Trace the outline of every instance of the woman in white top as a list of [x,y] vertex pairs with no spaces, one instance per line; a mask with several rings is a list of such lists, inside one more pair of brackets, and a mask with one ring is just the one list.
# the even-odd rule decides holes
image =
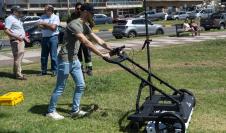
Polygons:
[[183,26],[184,30],[187,31],[191,31],[192,33],[192,37],[194,35],[195,31],[193,28],[193,26],[192,28],[188,22],[188,20],[185,20]]

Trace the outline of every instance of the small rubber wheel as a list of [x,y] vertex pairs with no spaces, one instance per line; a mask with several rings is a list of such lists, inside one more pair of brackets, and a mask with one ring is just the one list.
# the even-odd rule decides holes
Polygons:
[[137,122],[131,121],[129,125],[131,126],[129,126],[130,128],[131,129],[136,132],[139,132],[140,128],[145,124],[142,122]]
[[174,113],[170,112],[167,112],[162,114],[156,119],[155,123],[155,127],[156,133],[176,133],[180,132],[181,133],[185,133],[185,124],[182,118],[178,115]]

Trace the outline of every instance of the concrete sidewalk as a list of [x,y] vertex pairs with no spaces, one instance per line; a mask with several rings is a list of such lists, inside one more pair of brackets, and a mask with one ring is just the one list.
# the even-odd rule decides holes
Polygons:
[[[190,44],[194,42],[199,42],[209,40],[219,39],[223,39],[226,38],[226,32],[210,32],[206,33],[201,33],[201,36],[197,36],[193,37],[192,36],[180,37],[166,37],[166,36],[154,38],[153,39],[151,43],[151,47],[161,47],[171,45],[186,44]],[[143,39],[139,38],[138,39],[134,39],[122,40],[113,41],[109,42],[110,46],[115,47],[124,45],[129,48],[137,49],[141,49],[143,45],[144,41]],[[39,62],[40,60],[40,53],[41,55],[40,49],[36,49],[34,50],[28,50],[26,51],[24,56],[23,63],[32,63]],[[12,53],[10,52],[5,52],[7,53],[0,52],[0,66],[4,66],[11,65],[13,64],[13,60]],[[97,46],[98,49],[103,50],[100,46]]]

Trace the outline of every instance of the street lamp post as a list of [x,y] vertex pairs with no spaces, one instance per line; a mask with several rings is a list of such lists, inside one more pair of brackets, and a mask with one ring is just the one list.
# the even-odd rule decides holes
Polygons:
[[[147,0],[143,0],[143,4],[145,12],[145,25],[146,35],[146,39],[142,48],[143,50],[146,46],[147,51],[147,55],[148,69],[149,73],[148,80],[151,84],[152,80],[151,82],[151,75],[152,77],[151,72],[151,59],[150,55],[151,57],[150,49],[151,51],[150,46],[150,44],[152,40],[150,39],[149,35],[148,22],[147,7]],[[154,93],[154,91],[152,87],[150,86],[149,85],[150,100],[151,98]]]
[[67,6],[68,10],[67,8],[68,12],[68,16],[70,16],[70,15],[69,2],[71,1],[67,0]]

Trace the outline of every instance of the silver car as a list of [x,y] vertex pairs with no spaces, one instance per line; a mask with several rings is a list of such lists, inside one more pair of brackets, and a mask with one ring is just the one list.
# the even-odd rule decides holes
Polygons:
[[176,12],[176,13],[173,17],[173,19],[180,20],[184,20],[189,18],[189,13],[184,11],[179,11],[181,12]]
[[[140,35],[145,35],[146,33],[145,23],[145,19],[143,18],[132,18],[128,19],[124,19],[118,20],[117,21],[113,27],[113,31],[112,32],[113,35],[116,39],[120,39],[124,37],[133,38]],[[148,28],[149,34],[164,34],[164,30],[162,25],[157,24],[153,24],[152,22],[148,20]]]
[[213,15],[214,11],[213,9],[204,9],[202,10],[197,13],[196,12],[196,17],[199,18],[207,18],[211,16],[212,13]]

